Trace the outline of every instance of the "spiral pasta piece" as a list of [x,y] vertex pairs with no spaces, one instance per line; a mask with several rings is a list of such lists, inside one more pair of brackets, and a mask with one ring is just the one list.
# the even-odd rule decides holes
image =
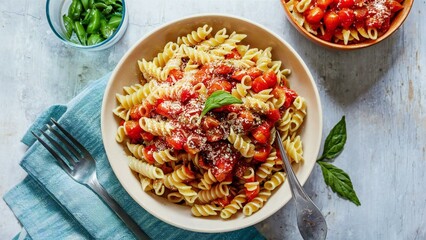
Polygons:
[[270,102],[263,102],[260,100],[253,97],[250,97],[248,96],[242,99],[244,106],[248,108],[258,112],[265,113],[270,110],[274,109],[274,107],[272,103]]
[[233,144],[234,148],[238,150],[241,154],[243,156],[247,158],[255,156],[254,155],[255,146],[252,143],[251,144],[249,139],[244,139],[244,137],[240,135],[235,133],[233,129],[231,127],[230,133],[228,137],[229,142]]
[[179,37],[177,40],[177,44],[180,45],[184,44],[188,46],[192,46],[196,45],[201,42],[211,33],[213,29],[207,25],[202,26],[204,27],[198,27],[196,31],[192,31],[192,32],[183,37]]
[[294,100],[293,105],[295,106],[296,110],[293,114],[290,123],[290,129],[289,127],[290,132],[295,132],[299,129],[303,122],[304,118],[306,115],[306,103],[305,99],[299,96]]
[[223,182],[218,184],[217,184],[210,189],[208,190],[202,190],[198,192],[198,200],[202,203],[207,203],[219,198],[222,198],[228,195],[229,195],[229,188],[227,184]]
[[191,47],[184,45],[181,46],[181,47],[184,53],[193,61],[201,64],[205,64],[209,62],[211,62],[215,60],[221,59],[224,57],[214,55],[203,51],[200,51]]
[[171,134],[171,130],[173,130],[173,128],[169,122],[163,121],[157,121],[150,118],[144,117],[143,117],[139,120],[139,124],[143,130],[152,134],[155,136],[167,136]]
[[192,214],[197,217],[204,216],[210,216],[217,215],[217,212],[223,209],[222,208],[222,207],[211,204],[206,204],[202,205],[194,204],[191,209]]
[[247,95],[248,91],[251,87],[251,80],[250,76],[247,75],[242,78],[241,83],[237,83],[235,89],[232,90],[232,95],[237,98],[241,100],[242,99]]
[[204,173],[203,177],[200,181],[199,185],[198,183],[198,188],[199,188],[203,190],[207,190],[211,189],[211,186],[212,184],[217,182],[217,180],[213,174],[212,173],[211,169],[208,170],[208,171]]
[[272,191],[277,187],[282,184],[285,180],[285,176],[286,176],[284,172],[278,171],[272,175],[271,179],[265,182],[264,185],[265,189]]
[[177,157],[173,156],[170,149],[166,149],[166,150],[159,151],[157,152],[153,152],[153,157],[156,162],[160,164],[164,164],[165,162],[176,161],[178,160]]
[[232,201],[221,210],[220,215],[221,218],[226,219],[230,218],[233,215],[240,209],[243,208],[243,205],[246,201],[246,196],[244,193],[240,193],[232,199]]
[[243,214],[247,216],[249,216],[256,212],[263,207],[264,204],[270,196],[271,195],[271,191],[266,189],[261,189],[257,197],[256,197],[251,201],[246,204],[243,208]]
[[139,173],[142,175],[151,179],[160,179],[164,177],[164,174],[162,170],[146,162],[141,161],[131,156],[128,156],[128,164],[130,168],[134,171]]
[[266,161],[259,166],[256,172],[256,180],[259,182],[263,182],[270,174],[271,176],[272,169],[275,164],[275,162],[277,158],[277,153],[275,148],[273,148],[267,158]]
[[303,150],[302,143],[300,139],[300,136],[296,136],[291,142],[291,140],[289,136],[286,140],[283,140],[283,145],[287,153],[290,158],[290,161],[293,161],[297,163],[304,161],[303,154]]

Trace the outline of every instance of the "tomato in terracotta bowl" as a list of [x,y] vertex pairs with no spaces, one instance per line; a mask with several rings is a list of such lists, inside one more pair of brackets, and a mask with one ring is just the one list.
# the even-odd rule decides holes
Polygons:
[[409,13],[413,4],[413,0],[281,0],[288,19],[297,30],[310,40],[322,46],[336,49],[345,50],[359,49],[371,46],[380,42],[392,34],[402,25]]

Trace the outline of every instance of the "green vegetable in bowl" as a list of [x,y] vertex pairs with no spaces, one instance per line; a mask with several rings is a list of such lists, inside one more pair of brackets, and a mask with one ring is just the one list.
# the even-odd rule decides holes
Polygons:
[[68,9],[68,13],[62,16],[65,32],[64,30],[66,38],[71,41],[77,41],[83,45],[92,45],[97,44],[112,36],[117,29],[123,19],[122,12],[122,0],[72,0],[72,2]]

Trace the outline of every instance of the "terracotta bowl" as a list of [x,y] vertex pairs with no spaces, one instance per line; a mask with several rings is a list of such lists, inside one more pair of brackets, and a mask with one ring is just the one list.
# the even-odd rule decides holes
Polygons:
[[308,32],[304,27],[299,25],[293,17],[289,10],[286,6],[286,0],[281,0],[282,5],[285,11],[287,17],[291,24],[301,33],[310,40],[317,44],[330,48],[341,50],[350,50],[359,49],[371,46],[380,42],[388,37],[396,31],[400,27],[407,17],[412,7],[414,0],[404,0],[402,4],[404,8],[395,15],[391,22],[391,26],[383,35],[379,37],[375,40],[367,40],[360,42],[346,45],[339,43],[334,43],[323,40],[316,36]]

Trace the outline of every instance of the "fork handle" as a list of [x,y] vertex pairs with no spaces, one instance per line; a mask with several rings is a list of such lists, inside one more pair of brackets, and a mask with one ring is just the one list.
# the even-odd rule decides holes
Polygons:
[[130,229],[137,239],[144,240],[149,240],[150,238],[139,226],[121,207],[108,193],[102,186],[97,179],[92,179],[88,184],[91,190],[97,194],[118,216],[127,226]]

